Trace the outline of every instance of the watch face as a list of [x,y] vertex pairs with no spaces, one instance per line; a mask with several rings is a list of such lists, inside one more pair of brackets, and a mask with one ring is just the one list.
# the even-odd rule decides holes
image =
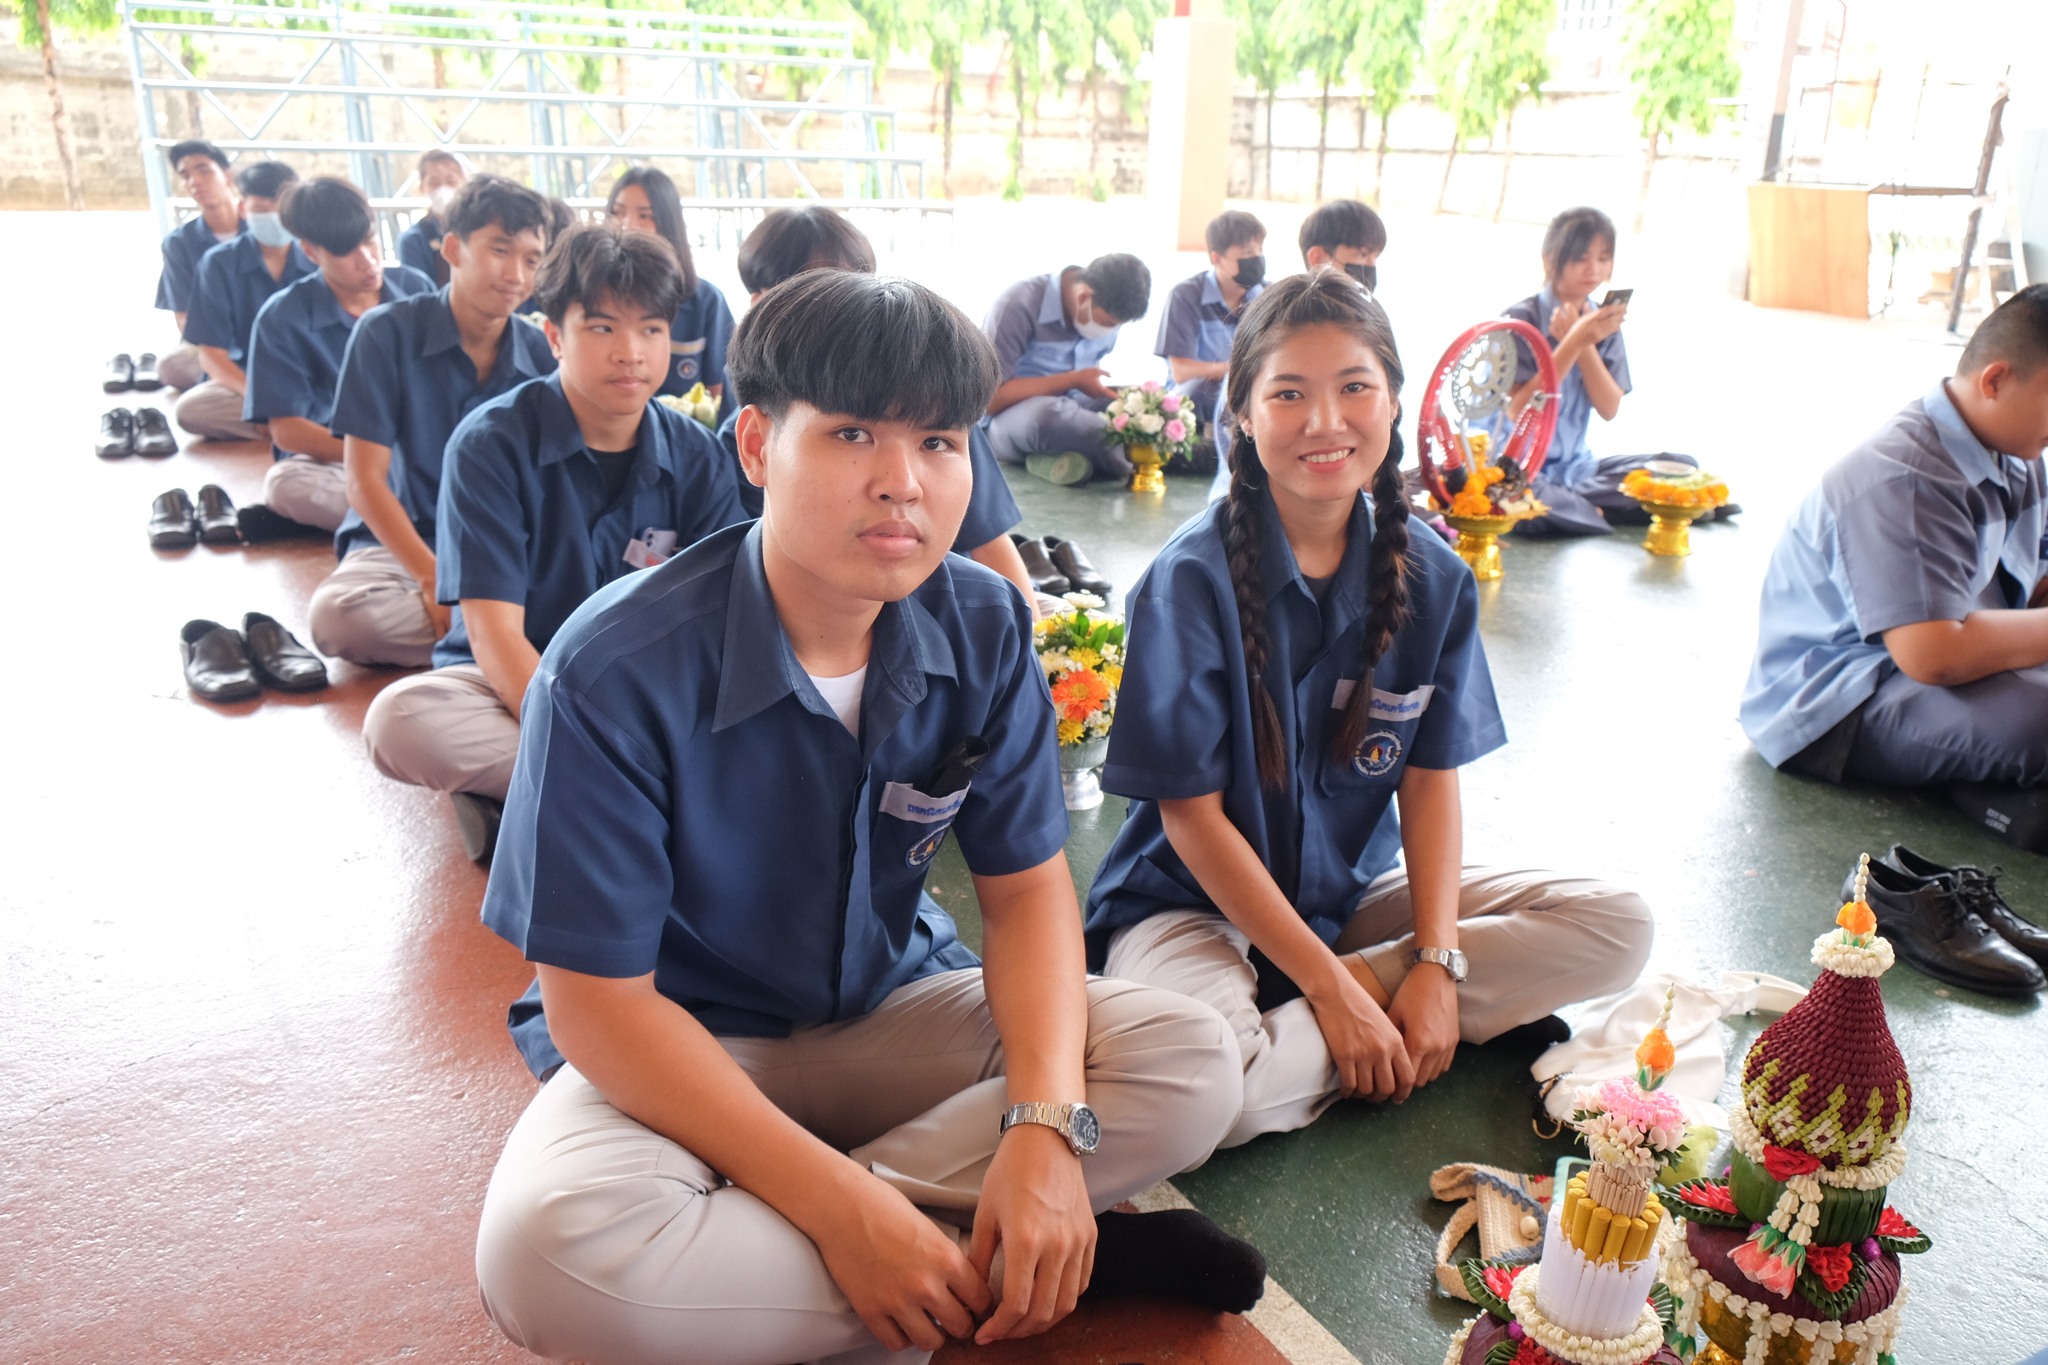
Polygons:
[[1093,1152],[1098,1145],[1100,1133],[1099,1123],[1093,1111],[1085,1105],[1075,1105],[1070,1113],[1071,1143],[1082,1152]]

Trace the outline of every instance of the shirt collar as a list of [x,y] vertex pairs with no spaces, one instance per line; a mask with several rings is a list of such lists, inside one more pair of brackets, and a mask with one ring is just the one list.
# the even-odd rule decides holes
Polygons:
[[1037,322],[1041,325],[1073,330],[1066,317],[1063,301],[1063,279],[1067,266],[1050,272],[1037,315]]
[[[562,373],[558,370],[540,379],[545,388],[540,408],[540,428],[536,458],[539,465],[545,466],[559,463],[589,450],[562,386]],[[656,405],[651,401],[636,434],[633,465],[635,487],[654,483],[667,467],[668,434],[654,409]]]
[[[745,721],[792,694],[806,699],[807,708],[827,715],[830,709],[808,684],[781,625],[765,575],[761,549],[762,525],[751,526],[735,558],[728,598],[719,690],[712,728],[715,733]],[[874,625],[866,692],[872,696],[878,679],[897,694],[898,710],[925,697],[928,676],[958,677],[954,652],[939,624],[914,594],[883,606]],[[884,735],[869,736],[863,726],[863,747],[870,750]]]
[[[1276,506],[1269,492],[1256,498],[1259,545],[1260,592],[1268,604],[1291,584],[1297,584],[1311,602],[1315,600],[1313,591],[1301,572],[1279,518]],[[1363,609],[1362,578],[1369,562],[1373,525],[1370,503],[1362,491],[1354,504],[1348,525],[1346,551],[1330,590],[1330,600],[1341,606],[1341,618],[1346,622]]]
[[1221,308],[1224,304],[1217,271],[1213,267],[1201,276],[1201,288],[1199,304],[1204,307],[1213,304]]
[[[432,297],[432,304],[425,306],[421,355],[431,355],[461,347],[460,330],[453,316],[450,295],[451,285],[443,285]],[[515,330],[532,326],[515,316],[507,318],[505,333],[501,337],[492,375],[508,363],[527,379],[541,377],[542,372],[533,359],[527,340]],[[484,375],[481,382],[488,383],[491,375]]]
[[2004,457],[1986,447],[1971,430],[1949,394],[1946,380],[1938,381],[1922,401],[1923,409],[1933,423],[1944,450],[1958,469],[1972,485],[1989,481],[2003,491],[2008,487],[2004,467]]
[[[314,291],[317,300],[311,305],[314,316],[313,320],[316,327],[335,328],[351,331],[359,319],[350,316],[343,308],[325,279],[321,276],[319,286]],[[379,305],[391,302],[398,296],[393,292],[390,274],[387,269],[382,279],[378,301]],[[318,276],[320,272],[316,268],[312,275]]]
[[[243,229],[232,241],[233,248],[240,253],[240,268],[245,272],[261,275],[267,283],[271,279],[263,255],[263,246],[252,234]],[[304,274],[314,273],[316,269],[295,242],[288,248],[284,270],[276,282],[280,286]]]

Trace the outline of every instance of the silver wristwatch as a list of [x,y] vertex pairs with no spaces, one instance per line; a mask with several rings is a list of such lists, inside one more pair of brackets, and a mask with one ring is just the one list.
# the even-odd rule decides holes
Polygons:
[[1076,1156],[1084,1156],[1094,1153],[1099,1143],[1100,1129],[1096,1114],[1085,1104],[1057,1104],[1042,1102],[1029,1102],[1014,1105],[1005,1112],[999,1123],[999,1136],[1015,1124],[1028,1123],[1051,1127],[1063,1137]]
[[1432,947],[1422,947],[1415,950],[1410,964],[1433,963],[1443,968],[1450,976],[1454,983],[1464,983],[1468,974],[1468,960],[1461,950]]

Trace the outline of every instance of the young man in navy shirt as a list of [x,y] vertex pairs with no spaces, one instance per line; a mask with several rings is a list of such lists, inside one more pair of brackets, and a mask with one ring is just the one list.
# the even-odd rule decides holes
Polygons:
[[290,188],[281,202],[281,220],[318,271],[278,290],[259,310],[250,340],[243,418],[267,426],[276,459],[264,479],[264,502],[239,509],[246,541],[290,531],[265,513],[333,533],[348,512],[341,440],[329,430],[339,371],[350,335],[359,319],[375,306],[433,290],[431,280],[410,267],[384,265],[374,214],[361,190],[339,177],[318,177]]
[[468,171],[452,153],[436,148],[421,154],[417,168],[418,191],[428,200],[429,209],[401,234],[398,245],[401,262],[429,276],[437,287],[448,283],[448,266],[439,246],[445,233],[445,216],[455,194],[468,179]]
[[[533,677],[484,920],[537,964],[541,1016],[521,1015],[516,1036],[546,1082],[509,1137],[485,1200],[476,1258],[485,1308],[510,1338],[539,1355],[610,1362],[878,1362],[971,1336],[985,1342],[1043,1331],[1092,1287],[1169,1287],[1242,1309],[1263,1285],[1263,1262],[1196,1216],[1095,1214],[1199,1158],[1236,1114],[1239,1064],[1214,1012],[1166,992],[1086,977],[1045,681],[1030,644],[1030,612],[1007,582],[947,552],[971,492],[966,435],[996,385],[993,357],[969,320],[921,285],[818,270],[767,292],[736,332],[730,371],[746,400],[737,434],[748,473],[769,492],[760,521],[720,531],[657,568],[602,588],[557,633]],[[985,972],[923,888],[931,857],[951,835],[973,873],[984,928]]]
[[1204,422],[1217,408],[1235,329],[1245,307],[1263,291],[1265,230],[1260,220],[1248,213],[1232,209],[1216,217],[1204,229],[1210,267],[1175,286],[1168,296],[1154,353],[1168,361],[1174,389]]
[[997,357],[1000,383],[989,405],[987,433],[996,458],[1006,464],[1025,464],[1029,455],[1084,456],[1085,461],[1059,460],[1042,467],[1054,482],[1079,483],[1094,473],[1127,479],[1132,469],[1120,448],[1106,440],[1102,413],[1113,398],[1100,363],[1114,347],[1118,328],[1143,316],[1149,306],[1150,274],[1137,256],[1110,253],[1089,263],[1018,281],[998,296],[983,325]]
[[517,751],[522,703],[541,654],[570,613],[603,584],[659,563],[713,531],[749,518],[740,505],[730,464],[713,436],[695,420],[653,401],[667,367],[669,327],[682,295],[682,275],[669,245],[658,237],[592,225],[573,229],[552,247],[539,272],[536,294],[560,369],[476,408],[450,437],[442,471],[437,522],[436,586],[442,602],[454,606],[452,628],[434,649],[435,670],[398,681],[376,696],[364,718],[364,738],[372,759],[386,776],[453,794],[473,856],[485,856]]
[[198,207],[200,212],[167,235],[162,242],[163,262],[155,298],[155,308],[173,313],[182,345],[159,358],[158,375],[166,386],[179,392],[197,387],[206,378],[197,347],[183,339],[200,259],[214,247],[233,240],[245,230],[240,203],[228,172],[228,156],[211,142],[195,139],[178,142],[169,149],[166,156],[181,186]]
[[471,179],[452,201],[442,248],[450,267],[450,283],[441,290],[379,306],[364,316],[351,336],[338,381],[331,430],[341,440],[350,511],[336,534],[339,565],[313,594],[309,608],[310,631],[322,652],[367,665],[425,665],[451,620],[435,586],[435,519],[445,445],[459,421],[474,408],[524,382],[553,372],[556,361],[541,330],[512,316],[528,296],[547,242],[549,210],[541,195],[502,177],[486,175]]
[[296,171],[281,161],[259,161],[236,174],[247,232],[210,250],[201,258],[186,314],[185,336],[198,350],[208,381],[183,393],[174,409],[177,423],[201,439],[238,440],[265,439],[265,428],[243,419],[247,353],[257,314],[272,295],[315,269],[283,224],[280,212],[282,196],[299,180]]

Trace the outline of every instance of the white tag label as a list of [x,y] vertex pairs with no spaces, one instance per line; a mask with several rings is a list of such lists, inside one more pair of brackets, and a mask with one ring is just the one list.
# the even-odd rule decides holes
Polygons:
[[[1391,693],[1378,688],[1373,689],[1368,717],[1380,720],[1403,721],[1415,719],[1428,709],[1434,690],[1434,685],[1425,685],[1405,694]],[[1342,679],[1335,686],[1332,703],[1333,709],[1342,709],[1347,705],[1356,687],[1356,679]]]
[[907,783],[893,782],[886,785],[880,807],[882,813],[918,823],[932,824],[951,820],[961,808],[969,787],[944,797],[930,797]]
[[642,569],[658,566],[674,553],[679,537],[676,531],[649,528],[628,542],[623,557],[631,567]]

